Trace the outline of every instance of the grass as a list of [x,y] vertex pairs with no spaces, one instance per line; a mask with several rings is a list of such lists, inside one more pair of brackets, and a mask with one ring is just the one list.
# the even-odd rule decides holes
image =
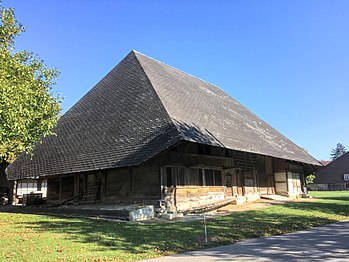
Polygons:
[[195,250],[213,246],[228,244],[244,239],[256,237],[276,235],[347,219],[349,214],[349,192],[311,192],[312,196],[318,198],[313,201],[301,202],[293,202],[283,205],[276,205],[265,209],[234,213],[230,215],[208,220],[208,232],[211,240],[207,245],[203,240],[203,222],[199,221],[187,223],[180,222],[174,223],[135,223],[113,222],[99,220],[60,218],[51,216],[5,213],[0,213],[0,237],[1,241],[0,256],[0,261],[129,261],[165,255],[191,250]]

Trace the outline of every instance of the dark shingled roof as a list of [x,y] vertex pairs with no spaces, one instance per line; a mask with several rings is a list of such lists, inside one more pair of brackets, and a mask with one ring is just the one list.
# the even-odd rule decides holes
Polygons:
[[32,159],[24,153],[6,169],[9,180],[25,177],[54,175],[138,165],[151,158],[182,140],[189,141],[266,155],[320,166],[318,161],[248,110],[222,90],[215,86],[155,60],[133,50],[93,88],[66,113],[61,117],[54,131],[57,135],[45,138],[42,144],[36,145]]

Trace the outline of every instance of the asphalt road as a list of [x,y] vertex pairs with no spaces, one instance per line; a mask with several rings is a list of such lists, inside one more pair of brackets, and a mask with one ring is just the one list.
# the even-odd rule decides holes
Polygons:
[[209,261],[290,261],[349,261],[349,221],[340,222],[293,233],[273,237],[252,239],[244,241],[231,245],[184,253],[176,255],[157,258],[156,259],[142,260],[151,262],[174,261],[180,262],[185,261],[198,261],[202,262]]

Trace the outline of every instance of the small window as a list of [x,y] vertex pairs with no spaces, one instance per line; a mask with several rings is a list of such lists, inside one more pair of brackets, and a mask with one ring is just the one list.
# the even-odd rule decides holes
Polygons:
[[191,168],[187,169],[183,167],[166,167],[166,187],[175,186],[204,186],[202,185],[209,186],[223,186],[222,175],[222,171],[220,170],[209,169]]
[[205,185],[208,186],[222,186],[222,173],[220,170],[206,169],[205,170]]
[[179,186],[185,185],[186,180],[185,175],[185,168],[179,167],[167,167],[166,170],[166,175],[167,181],[166,185],[169,187],[172,186],[181,185]]

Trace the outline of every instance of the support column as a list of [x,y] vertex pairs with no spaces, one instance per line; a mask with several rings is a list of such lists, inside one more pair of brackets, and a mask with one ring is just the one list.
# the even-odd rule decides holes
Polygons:
[[133,187],[134,179],[134,168],[130,168],[129,170],[130,174],[130,184],[129,193],[130,191],[129,196],[131,198],[133,198],[134,194],[133,190],[134,186]]
[[12,205],[16,205],[17,203],[16,204],[17,200],[16,202],[17,188],[17,180],[15,180],[13,184],[12,192],[13,190],[12,197]]
[[59,179],[59,184],[60,182],[59,189],[59,201],[62,201],[62,176],[60,176]]

